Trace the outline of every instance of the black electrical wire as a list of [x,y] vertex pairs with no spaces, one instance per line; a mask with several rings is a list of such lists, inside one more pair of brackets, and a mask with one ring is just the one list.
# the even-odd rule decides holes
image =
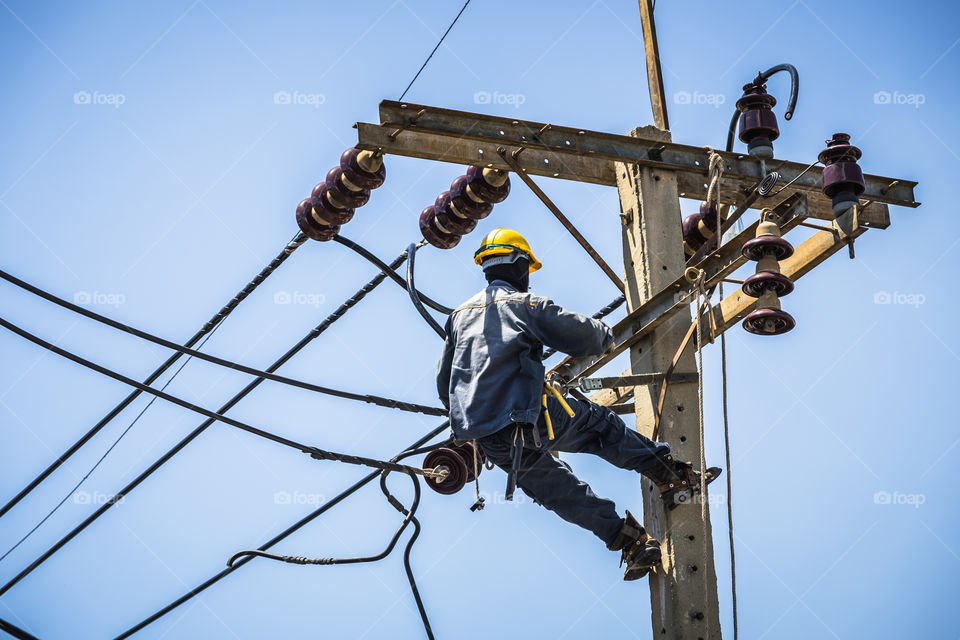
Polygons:
[[37,637],[29,633],[7,621],[0,618],[0,630],[19,640],[39,640]]
[[399,98],[398,101],[402,101],[404,97],[429,62],[432,57],[438,49],[447,35],[456,23],[461,15],[469,4],[471,0],[467,0],[457,15],[451,23],[427,58]]
[[415,255],[418,247],[416,243],[411,243],[407,250],[408,258],[406,280],[406,285],[411,301],[418,312],[432,329],[439,335],[441,339],[446,339],[446,334],[444,330],[424,307],[418,295],[414,280]]
[[[150,408],[158,398],[154,395],[129,424],[114,440],[100,457],[63,497],[58,503],[25,534],[2,555],[0,555],[1,562],[32,535],[67,502],[113,450],[139,420]],[[160,391],[165,391],[177,376],[190,361],[192,356],[184,360],[170,378],[161,386]],[[211,332],[207,334],[197,346],[201,348],[221,325],[217,325]]]
[[[383,470],[416,471],[410,467],[359,456],[334,452],[303,444],[261,429],[189,402],[178,397],[150,387],[107,368],[85,359],[78,355],[52,344],[0,317],[0,326],[45,349],[101,374],[199,414],[206,416],[210,419],[224,423],[263,438],[308,454],[313,458],[319,460],[327,460],[372,467]],[[0,595],[7,589],[6,585]]]
[[[410,474],[415,486],[415,498],[408,510],[387,488],[386,481],[389,471],[384,471],[380,477],[380,488],[392,506],[406,517],[383,552],[372,556],[344,558],[322,558],[273,554],[262,550],[246,550],[233,554],[226,564],[230,567],[241,558],[251,556],[262,557],[287,563],[302,565],[327,565],[372,562],[385,558],[391,553],[404,529],[413,521],[414,531],[405,549],[404,558],[405,572],[417,605],[427,636],[432,640],[434,636],[410,564],[410,554],[412,547],[419,535],[421,527],[415,515],[420,502],[420,487],[419,480],[415,474]],[[448,440],[426,447],[410,449],[391,460],[396,461],[415,455],[419,455],[449,444],[452,441]]]
[[0,278],[46,300],[85,317],[180,353],[247,374],[299,388],[341,398],[365,402],[384,407],[435,416],[443,416],[448,413],[445,409],[416,404],[374,395],[361,394],[334,389],[263,371],[182,346],[176,343],[132,327],[65,300],[5,272],[0,269]]
[[[385,263],[369,251],[360,245],[340,235],[336,235],[333,240],[351,249],[372,263],[383,271],[387,272],[388,276],[400,286],[406,290],[407,285],[404,279],[394,271],[389,269]],[[422,302],[433,309],[448,316],[454,309],[445,306],[433,300],[418,290],[417,295]]]
[[[214,422],[215,418],[208,418],[155,461],[115,495],[114,499],[106,502],[58,541],[4,586],[0,588],[0,596],[34,570],[113,506],[121,498],[127,495],[148,477],[174,456]],[[273,373],[358,303],[387,277],[384,272],[380,272],[336,310],[273,363],[266,371]],[[216,413],[223,414],[234,406],[256,388],[264,380],[259,378],[252,381],[223,405]],[[395,270],[406,260],[406,250],[389,265],[391,270]]]
[[[299,232],[270,263],[265,267],[225,305],[200,328],[183,346],[192,347],[204,336],[209,333],[220,323],[297,249],[306,242],[307,236]],[[0,509],[0,518],[4,515],[102,429],[140,395],[140,390],[135,390],[117,405],[86,433],[38,475]],[[143,381],[146,385],[152,384],[180,358],[182,354],[174,353]]]
[[[597,312],[591,316],[594,319],[601,319],[611,313],[625,303],[625,296],[621,294],[616,298]],[[550,348],[545,351],[541,359],[545,359],[555,354],[558,350]]]
[[[204,591],[232,573],[250,561],[253,557],[246,557],[240,559],[231,566],[222,570],[170,603],[116,637],[115,640],[122,640],[131,636]],[[324,513],[355,493],[382,474],[378,471],[374,471],[365,476],[339,494],[260,546],[259,550],[264,551],[268,550]],[[406,448],[413,449],[426,443],[448,428],[450,421],[446,421]]]
[[[259,550],[245,550],[234,553],[227,562],[227,567],[232,567],[236,561],[247,556],[260,557],[292,564],[305,565],[329,565],[370,563],[378,561],[386,557],[391,553],[403,532],[410,523],[420,502],[421,488],[416,476],[413,472],[407,472],[413,481],[415,496],[410,508],[405,507],[383,486],[384,492],[391,504],[405,516],[399,527],[389,541],[385,549],[378,553],[373,555],[337,558],[281,555]],[[381,473],[381,478],[385,477]]]

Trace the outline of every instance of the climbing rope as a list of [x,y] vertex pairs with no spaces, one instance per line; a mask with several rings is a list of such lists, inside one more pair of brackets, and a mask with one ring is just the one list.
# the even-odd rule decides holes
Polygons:
[[435,416],[446,416],[447,410],[368,394],[361,394],[334,389],[278,375],[253,368],[182,346],[176,343],[132,327],[65,300],[5,272],[0,269],[0,278],[9,282],[35,295],[80,315],[183,354],[264,379],[311,391],[346,399],[365,402],[384,407]]
[[[123,497],[129,494],[141,483],[209,427],[217,419],[208,418],[169,449],[123,488],[114,495],[114,499],[105,502],[84,520],[61,538],[17,575],[0,588],[0,596],[7,591],[29,574],[111,508]],[[388,277],[382,270],[358,291],[272,364],[266,371],[272,373],[285,363],[338,320]],[[222,406],[216,414],[222,414],[229,410],[256,388],[264,379],[258,378],[249,383]],[[406,259],[406,250],[387,266],[392,270],[396,270]]]
[[[297,233],[285,246],[283,250],[228,302],[197,331],[183,346],[193,347],[200,339],[209,334],[248,296],[274,272],[294,251],[305,243],[308,238],[302,233]],[[137,398],[141,392],[135,389],[80,438],[29,483],[0,509],[0,518],[34,489]],[[182,354],[175,353],[163,363],[144,380],[144,384],[151,384],[176,363]]]
[[[738,621],[734,537],[732,502],[732,483],[731,460],[728,413],[728,397],[725,331],[720,331],[721,379],[722,409],[726,473],[728,536],[731,565],[731,588],[733,632],[733,640],[738,640]],[[722,278],[718,284],[718,293],[720,304],[724,301],[723,284]],[[720,227],[720,213],[718,207],[718,230]],[[720,241],[718,237],[718,250],[720,245]]]
[[[722,413],[723,419],[727,499],[728,538],[731,565],[731,585],[733,632],[734,640],[738,639],[738,623],[734,537],[732,503],[732,483],[728,409],[728,398],[725,331],[719,331],[720,337]],[[708,188],[707,203],[714,203],[717,213],[717,232],[716,248],[718,252],[722,242],[721,232],[723,217],[719,200],[719,184],[723,169],[722,159],[719,165],[719,169],[715,175],[712,171],[713,158],[720,155],[711,150],[711,181]],[[770,173],[764,180],[771,175],[773,184],[765,186],[762,180],[757,189],[762,196],[766,197],[779,194],[818,163],[813,163],[791,181],[771,195],[770,190],[779,178],[779,174],[775,171]],[[718,284],[718,294],[721,305],[724,299],[722,278]],[[711,313],[710,318],[712,322],[715,315]],[[705,461],[701,459],[701,466],[705,466]],[[704,419],[701,414],[701,426]],[[701,448],[701,454],[703,459],[703,449]],[[704,444],[701,438],[701,447]]]
[[[706,476],[705,445],[705,434],[703,404],[703,338],[700,307],[708,302],[705,287],[705,272],[701,270],[697,276],[696,331],[696,354],[697,376],[699,441],[700,467],[701,514],[702,526],[701,538],[703,549],[703,557],[708,557],[708,532],[707,528],[708,510],[708,484],[705,480]],[[709,611],[709,590],[704,591],[704,611]],[[709,625],[706,632],[709,640]]]

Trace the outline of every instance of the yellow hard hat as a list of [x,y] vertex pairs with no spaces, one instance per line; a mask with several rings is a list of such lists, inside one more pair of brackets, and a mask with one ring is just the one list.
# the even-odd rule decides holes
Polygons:
[[540,269],[542,265],[533,254],[526,239],[519,233],[513,230],[504,228],[498,228],[487,234],[482,241],[479,249],[475,252],[474,259],[476,264],[481,265],[484,259],[496,255],[505,255],[519,250],[530,260],[529,272],[532,273]]

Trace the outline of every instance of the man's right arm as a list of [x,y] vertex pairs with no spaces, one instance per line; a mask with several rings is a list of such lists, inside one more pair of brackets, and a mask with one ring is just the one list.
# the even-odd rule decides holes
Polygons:
[[612,330],[601,321],[573,312],[567,311],[549,299],[534,297],[535,305],[531,309],[530,322],[534,335],[545,345],[572,356],[585,356],[601,354],[611,347],[614,339]]

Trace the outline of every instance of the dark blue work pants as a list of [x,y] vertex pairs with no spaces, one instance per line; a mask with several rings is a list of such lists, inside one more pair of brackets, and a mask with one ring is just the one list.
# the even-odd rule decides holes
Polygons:
[[[549,451],[593,454],[620,468],[638,472],[649,469],[670,452],[669,444],[655,442],[626,427],[622,419],[611,410],[593,403],[569,398],[568,402],[575,415],[571,418],[554,397],[548,397],[548,406],[555,436],[554,440],[548,440],[546,423],[542,411],[537,424],[512,424],[495,433],[477,440],[488,459],[505,471],[510,472],[512,461],[511,453],[518,425],[522,435],[516,438],[518,446],[523,446],[516,484],[537,503],[556,513],[565,520],[591,531],[606,543],[610,543],[621,529],[622,519],[611,500],[599,497],[567,467],[551,455]],[[536,447],[535,428],[541,445]]]

